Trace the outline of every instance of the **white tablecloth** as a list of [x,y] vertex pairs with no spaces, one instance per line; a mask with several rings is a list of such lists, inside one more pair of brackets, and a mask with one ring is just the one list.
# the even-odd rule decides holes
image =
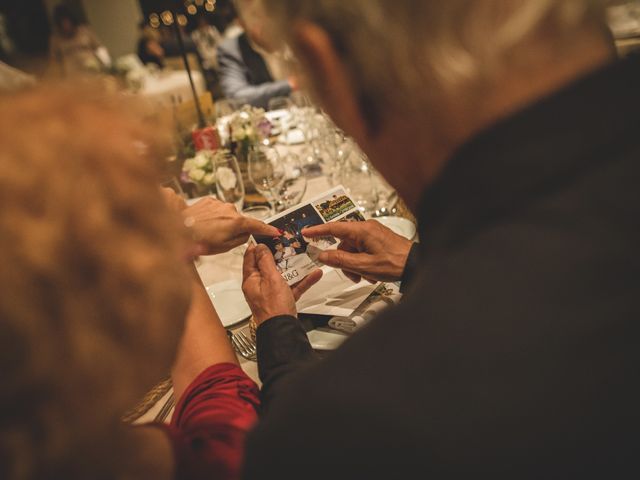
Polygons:
[[[186,71],[162,71],[157,76],[153,75],[146,78],[143,86],[138,93],[145,98],[157,105],[164,106],[172,106],[172,96],[180,103],[193,100],[193,96],[188,76]],[[203,75],[198,71],[192,71],[192,75],[197,94],[200,95],[206,91],[206,84]]]

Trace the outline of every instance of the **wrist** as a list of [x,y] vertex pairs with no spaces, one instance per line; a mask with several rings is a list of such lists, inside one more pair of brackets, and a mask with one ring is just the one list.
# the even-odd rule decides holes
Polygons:
[[277,312],[279,313],[271,312],[265,312],[257,315],[255,314],[253,315],[253,319],[257,327],[275,318],[286,317],[290,317],[297,318],[296,312],[284,312]]

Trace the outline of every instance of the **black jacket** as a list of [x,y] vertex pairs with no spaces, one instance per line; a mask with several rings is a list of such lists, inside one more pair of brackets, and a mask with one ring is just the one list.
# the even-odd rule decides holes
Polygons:
[[421,240],[419,265],[403,302],[376,319],[321,362],[312,361],[312,351],[295,318],[272,318],[258,329],[260,372],[265,385],[263,418],[249,437],[245,475],[246,479],[487,478],[495,479],[640,478],[640,63],[630,58],[601,69],[484,131],[460,149],[425,195],[418,214]]

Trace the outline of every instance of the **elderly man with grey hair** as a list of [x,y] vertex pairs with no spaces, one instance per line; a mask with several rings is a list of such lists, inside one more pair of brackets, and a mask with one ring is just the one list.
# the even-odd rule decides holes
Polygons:
[[318,363],[297,318],[294,300],[265,248],[250,248],[245,258],[244,291],[256,319],[260,376],[264,385],[262,419],[249,438],[245,464],[245,478],[321,478],[344,479],[375,478],[640,478],[638,432],[640,428],[640,235],[637,222],[640,215],[640,66],[637,59],[617,60],[605,26],[602,2],[590,0],[267,0],[276,28],[299,58],[315,96],[340,127],[351,134],[417,215],[421,242],[415,246],[374,222],[329,224],[304,230],[305,237],[333,234],[342,239],[341,249],[323,254],[321,260],[344,271],[352,278],[401,282],[406,293],[401,304],[385,312]]

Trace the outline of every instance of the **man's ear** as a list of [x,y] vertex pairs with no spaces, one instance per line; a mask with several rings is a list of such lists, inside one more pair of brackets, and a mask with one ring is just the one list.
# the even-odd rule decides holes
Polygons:
[[358,104],[358,96],[348,70],[338,54],[334,45],[326,31],[314,23],[306,21],[299,21],[293,26],[292,47],[301,64],[310,87],[326,112],[330,115],[337,125],[357,139],[365,138],[367,132],[366,123]]

